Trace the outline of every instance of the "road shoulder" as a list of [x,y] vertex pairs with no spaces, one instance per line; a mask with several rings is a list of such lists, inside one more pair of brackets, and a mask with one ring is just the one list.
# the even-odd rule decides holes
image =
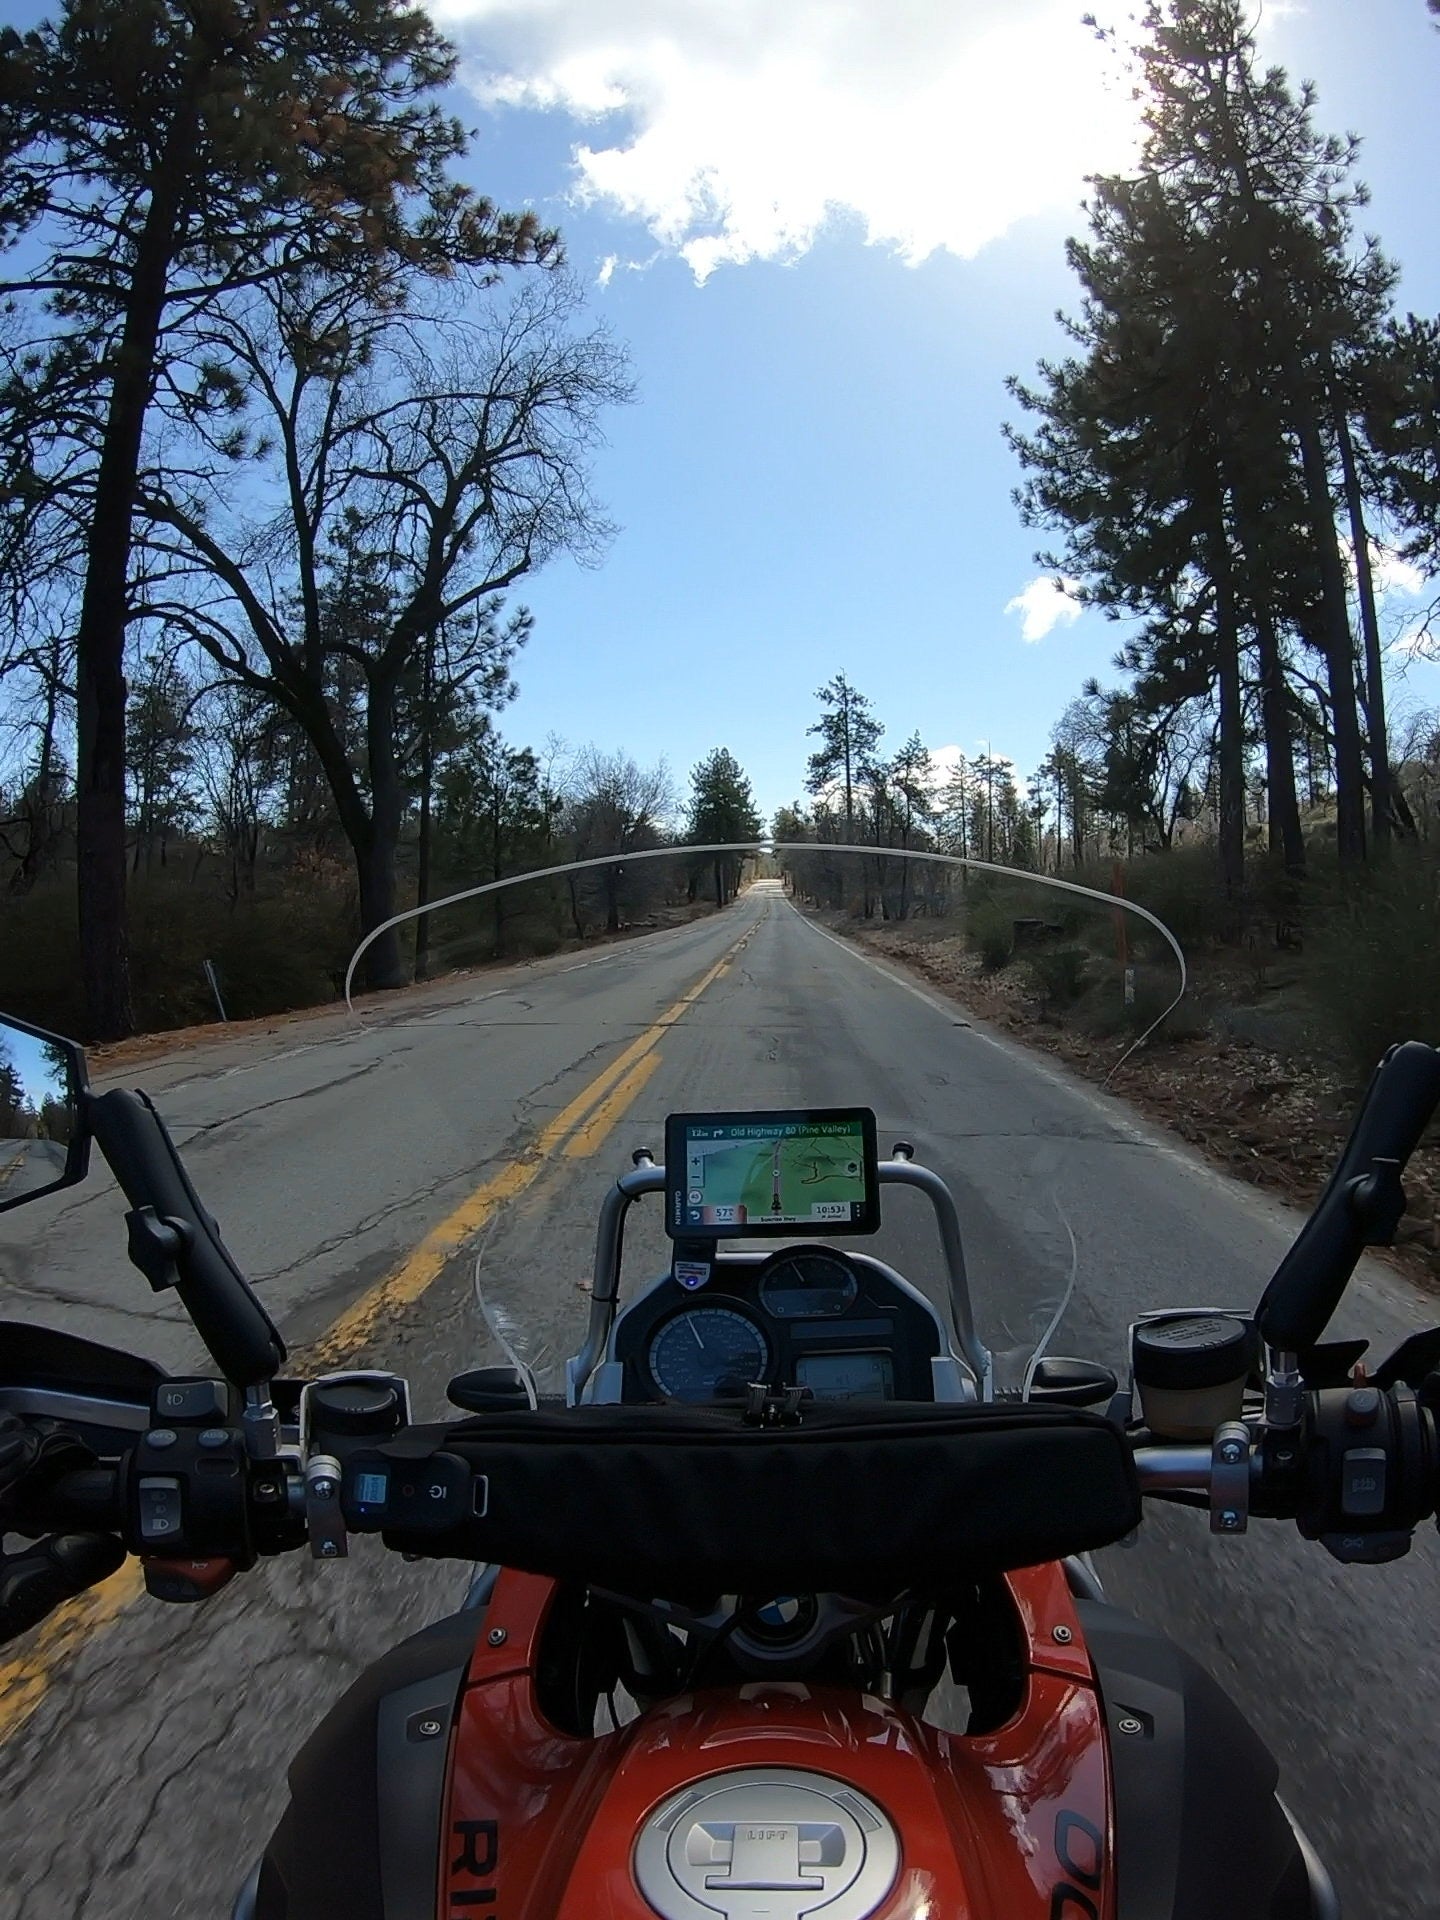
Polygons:
[[[811,925],[916,982],[964,1012],[976,1029],[1058,1070],[1110,1105],[1112,1101],[1188,1144],[1214,1169],[1306,1212],[1318,1196],[1350,1127],[1349,1098],[1336,1082],[1252,1043],[1197,1032],[1172,1042],[1160,1037],[1125,1057],[1125,1041],[1102,1041],[1043,1018],[1013,982],[987,978],[959,935],[895,924],[868,925],[790,902]],[[1429,1295],[1440,1294],[1440,1143],[1432,1137],[1413,1158],[1405,1179],[1410,1205],[1394,1249],[1378,1249],[1375,1256]]]

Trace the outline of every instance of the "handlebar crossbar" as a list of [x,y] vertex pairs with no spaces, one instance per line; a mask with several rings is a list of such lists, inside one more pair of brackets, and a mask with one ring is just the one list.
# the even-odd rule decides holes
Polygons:
[[1210,1488],[1213,1462],[1211,1448],[1200,1445],[1154,1445],[1138,1446],[1133,1454],[1142,1494],[1174,1489],[1208,1492]]

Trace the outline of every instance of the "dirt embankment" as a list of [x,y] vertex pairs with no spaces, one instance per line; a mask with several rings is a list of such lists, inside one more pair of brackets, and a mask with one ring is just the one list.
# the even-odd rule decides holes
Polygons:
[[[1166,1039],[1163,1030],[1115,1070],[1134,1036],[1086,1033],[1081,1018],[1046,1010],[1021,964],[987,973],[961,936],[933,922],[865,926],[839,915],[818,915],[829,928],[900,963],[990,1024],[1060,1059],[1089,1080],[1108,1083],[1106,1089],[1197,1146],[1228,1171],[1304,1207],[1316,1198],[1349,1131],[1358,1093],[1341,1072],[1218,1029],[1229,1022],[1188,1020],[1184,1038]],[[1408,1274],[1440,1293],[1440,1142],[1434,1129],[1410,1162],[1405,1178],[1409,1206],[1389,1257]],[[1206,983],[1206,1004],[1213,998],[1213,983]]]
[[[113,1073],[194,1048],[207,1048],[257,1034],[269,1035],[321,1021],[348,1018],[343,1000],[330,1000],[278,1013],[137,1034],[118,1042],[93,1044],[85,1049],[90,1068],[97,1075]],[[353,1005],[361,1018],[410,999],[432,994],[455,982],[581,955],[711,916],[717,909],[707,903],[659,910],[638,922],[625,924],[618,932],[598,932],[583,940],[568,939],[544,955],[531,958],[506,956],[434,974],[426,980],[387,990],[355,993]]]

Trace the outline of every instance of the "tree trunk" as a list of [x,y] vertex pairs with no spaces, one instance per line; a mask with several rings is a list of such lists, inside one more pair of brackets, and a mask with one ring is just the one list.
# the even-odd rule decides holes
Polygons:
[[[1208,567],[1216,595],[1216,640],[1219,701],[1218,788],[1218,836],[1221,880],[1225,898],[1237,915],[1244,886],[1244,830],[1245,816],[1243,718],[1238,617],[1231,554],[1218,478],[1210,494],[1206,531]],[[1233,935],[1237,926],[1227,929]]]
[[132,1032],[126,893],[124,644],[128,618],[128,584],[133,510],[145,417],[152,392],[169,269],[179,227],[181,198],[199,122],[188,104],[177,112],[158,163],[146,218],[136,241],[130,291],[113,377],[90,515],[85,577],[76,640],[77,866],[80,954],[90,1039],[111,1040]]
[[1064,801],[1065,797],[1063,773],[1057,762],[1055,774],[1056,795],[1055,860],[1054,871],[1058,877],[1061,871],[1064,839]]
[[52,839],[52,789],[59,686],[58,644],[46,680],[46,699],[38,766],[28,813],[25,850],[9,883],[9,892],[14,896],[22,896],[30,891],[47,856]]
[[[427,632],[423,658],[422,711],[422,731],[420,743],[420,782],[417,854],[417,905],[426,906],[430,897],[432,826],[432,794],[434,761],[433,738],[433,687],[434,635]],[[431,915],[422,914],[417,918],[414,957],[414,979],[420,982],[429,974]]]
[[118,643],[113,645],[103,628],[117,624],[99,612],[80,630],[77,666],[77,779],[76,842],[80,957],[87,1012],[87,1036],[91,1041],[116,1040],[133,1031],[126,912],[126,860],[124,731],[125,685],[122,666],[124,619],[120,613]]
[[1354,551],[1365,660],[1363,699],[1370,750],[1371,828],[1377,852],[1382,852],[1390,837],[1393,820],[1391,771],[1389,761],[1385,698],[1380,640],[1363,500],[1347,413],[1331,370],[1330,389],[1333,423],[1340,457],[1351,538]]
[[1276,626],[1270,608],[1262,604],[1255,609],[1260,666],[1262,723],[1266,753],[1269,844],[1271,852],[1281,854],[1287,872],[1298,875],[1305,871],[1305,849],[1299,814],[1289,696]]
[[260,842],[260,827],[257,819],[252,818],[247,820],[242,830],[240,841],[240,864],[239,881],[241,890],[248,896],[253,896],[256,889],[256,873],[258,862],[258,850]]
[[[356,846],[362,932],[368,934],[394,914],[396,888],[395,865],[403,808],[403,793],[394,742],[394,688],[382,682],[372,681],[367,690],[365,725],[371,803],[369,832],[360,836]],[[398,929],[391,929],[374,943],[366,954],[367,981],[373,989],[400,987],[408,978],[400,950]]]
[[[432,836],[430,792],[427,780],[421,791],[417,846],[417,905],[427,905],[430,895],[431,843]],[[429,977],[430,945],[430,914],[422,914],[417,918],[414,957],[414,979],[421,982]]]
[[1320,566],[1322,591],[1321,618],[1334,736],[1338,855],[1344,864],[1365,859],[1365,787],[1355,686],[1355,657],[1324,448],[1308,395],[1296,392],[1296,419],[1312,531]]
[[[362,932],[367,933],[390,918],[395,910],[395,838],[372,831],[365,844],[354,847],[357,874]],[[397,988],[407,983],[400,950],[398,929],[390,928],[368,949],[365,958],[366,981],[371,990]]]
[[[322,692],[310,682],[290,682],[282,687],[283,702],[303,732],[321,766],[356,867],[361,934],[367,934],[392,916],[395,910],[395,856],[398,843],[403,797],[393,749],[393,691],[371,685],[366,718],[371,800],[368,810],[343,743],[332,725]],[[390,988],[406,983],[397,930],[392,928],[368,949],[365,958],[366,984],[373,989]]]

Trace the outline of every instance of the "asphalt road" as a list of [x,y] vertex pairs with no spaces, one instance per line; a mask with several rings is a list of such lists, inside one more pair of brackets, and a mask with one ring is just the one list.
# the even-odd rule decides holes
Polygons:
[[[807,923],[775,892],[759,888],[713,919],[602,951],[440,985],[388,1003],[356,1025],[337,1015],[175,1056],[135,1074],[172,1121],[196,1181],[293,1345],[315,1341],[480,1187],[503,1196],[479,1236],[485,1297],[552,1382],[580,1338],[598,1197],[637,1144],[660,1150],[667,1109],[866,1103],[878,1112],[882,1150],[902,1136],[952,1183],[962,1214],[981,1330],[1014,1370],[1075,1271],[1076,1287],[1055,1348],[1120,1363],[1128,1320],[1145,1307],[1252,1302],[1299,1222],[1287,1211],[1223,1177],[1127,1112]],[[39,1703],[4,1745],[0,1784],[0,1913],[15,1920],[221,1916],[282,1803],[284,1764],[331,1700],[379,1651],[454,1604],[465,1570],[403,1565],[361,1542],[346,1566],[269,1565],[198,1610],[134,1603],[57,1656],[14,1648],[6,1677]],[[1388,1569],[1344,1569],[1279,1526],[1213,1542],[1200,1515],[1155,1514],[1136,1545],[1101,1556],[1110,1595],[1176,1635],[1229,1687],[1281,1759],[1283,1792],[1333,1867],[1351,1919],[1434,1915],[1440,1874],[1440,1677],[1429,1623],[1440,1602],[1434,1537]],[[97,1170],[86,1187],[0,1218],[0,1317],[47,1320],[188,1368],[200,1358],[184,1320],[125,1265],[120,1197]],[[356,1350],[411,1376],[421,1416],[439,1414],[448,1375],[492,1355],[470,1297],[472,1249]],[[1379,1265],[1357,1279],[1336,1329],[1370,1334],[1379,1353],[1435,1316],[1434,1305]],[[924,1285],[937,1270],[922,1201],[904,1194],[874,1246]],[[591,1113],[555,1127],[579,1094],[638,1044],[639,1058]],[[665,1256],[654,1211],[627,1245],[627,1273],[652,1272]],[[657,1034],[653,1024],[742,941],[727,966]],[[543,1163],[532,1147],[548,1126],[557,1144]]]

